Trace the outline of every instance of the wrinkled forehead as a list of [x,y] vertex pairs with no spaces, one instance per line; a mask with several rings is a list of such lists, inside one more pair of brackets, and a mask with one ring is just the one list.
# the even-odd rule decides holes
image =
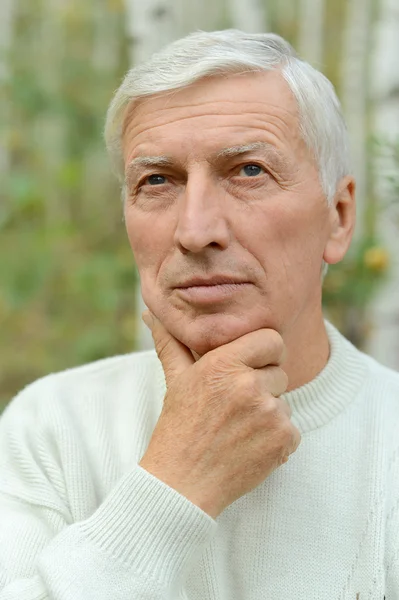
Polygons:
[[151,129],[167,122],[173,111],[173,118],[178,118],[182,120],[188,117],[199,117],[204,114],[212,114],[222,116],[227,113],[242,123],[243,117],[258,114],[267,118],[270,112],[270,119],[277,118],[283,119],[295,134],[299,127],[299,118],[297,102],[279,69],[270,71],[243,73],[223,77],[219,75],[205,77],[185,87],[138,98],[131,101],[126,108],[123,120],[122,133],[122,139],[141,132],[144,128]]

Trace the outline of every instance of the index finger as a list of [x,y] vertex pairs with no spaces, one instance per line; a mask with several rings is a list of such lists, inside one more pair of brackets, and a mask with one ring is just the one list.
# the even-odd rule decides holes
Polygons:
[[249,367],[256,369],[271,365],[279,366],[284,363],[286,356],[285,344],[281,335],[276,330],[267,328],[254,331],[244,335],[214,350],[210,354],[224,354],[224,359],[227,355],[231,360],[231,365],[236,367],[239,365]]

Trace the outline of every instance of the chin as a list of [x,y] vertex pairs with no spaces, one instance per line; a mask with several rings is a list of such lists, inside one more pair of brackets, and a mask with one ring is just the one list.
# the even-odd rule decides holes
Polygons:
[[267,326],[264,324],[252,322],[247,318],[241,320],[228,315],[208,315],[197,318],[185,325],[185,318],[173,328],[168,328],[171,333],[183,344],[201,356],[214,349],[231,342],[251,332]]

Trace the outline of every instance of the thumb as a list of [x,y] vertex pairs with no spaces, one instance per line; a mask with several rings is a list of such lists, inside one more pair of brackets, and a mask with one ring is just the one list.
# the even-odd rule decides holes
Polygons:
[[162,324],[151,312],[147,310],[142,313],[142,318],[145,324],[150,328],[154,342],[156,352],[162,364],[165,376],[167,387],[171,385],[176,377],[186,370],[190,366],[195,363],[195,359],[188,348],[170,334]]

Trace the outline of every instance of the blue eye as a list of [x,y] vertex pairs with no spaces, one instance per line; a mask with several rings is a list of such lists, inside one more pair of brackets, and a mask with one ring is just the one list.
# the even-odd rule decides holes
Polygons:
[[255,164],[247,164],[249,165],[245,165],[240,171],[240,175],[243,171],[246,176],[251,177],[257,176],[264,172],[263,168]]
[[156,174],[155,174],[147,177],[146,182],[150,185],[152,186],[161,185],[165,183],[166,179],[164,176]]

